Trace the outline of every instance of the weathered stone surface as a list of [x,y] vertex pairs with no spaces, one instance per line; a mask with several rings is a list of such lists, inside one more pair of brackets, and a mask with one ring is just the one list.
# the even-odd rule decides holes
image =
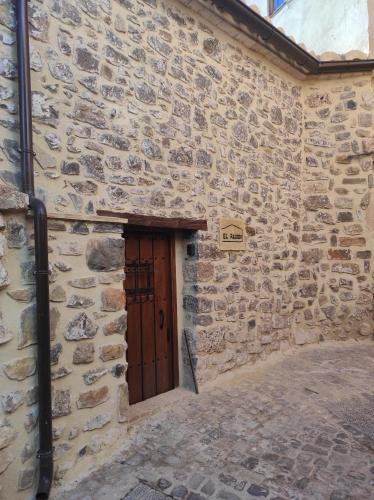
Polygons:
[[61,241],[57,246],[60,255],[73,256],[77,256],[82,255],[83,251],[82,247],[80,243],[76,241]]
[[117,318],[104,326],[103,328],[103,332],[106,336],[115,334],[124,335],[125,335],[127,327],[127,314],[123,314]]
[[39,123],[51,126],[55,128],[58,126],[60,117],[58,108],[57,108],[56,104],[52,99],[42,92],[36,91],[32,91],[32,112],[34,120]]
[[323,106],[325,106],[331,104],[331,102],[330,97],[328,93],[324,93],[314,92],[313,93],[309,95],[306,99],[306,101],[307,105],[311,108],[317,108]]
[[31,467],[23,469],[21,469],[18,475],[18,491],[22,491],[31,488],[33,484],[35,475],[35,468]]
[[352,212],[339,212],[337,215],[337,220],[340,222],[348,222],[353,221],[353,216]]
[[373,326],[370,324],[366,322],[362,322],[364,323],[361,323],[359,331],[360,335],[365,336],[369,336],[373,334]]
[[89,418],[91,419],[87,420],[83,427],[84,432],[102,428],[106,425],[111,421],[112,417],[110,413],[105,413]]
[[60,367],[55,370],[52,370],[51,373],[51,379],[54,380],[60,379],[65,377],[71,373],[73,371],[65,367]]
[[13,339],[13,334],[5,328],[2,321],[2,316],[0,312],[0,345],[5,344],[11,340]]
[[323,256],[323,252],[320,248],[313,249],[315,248],[308,250],[303,250],[302,253],[302,261],[306,263],[306,264],[319,263]]
[[13,80],[16,78],[17,72],[17,67],[14,61],[6,57],[2,57],[0,60],[0,75],[8,79]]
[[74,294],[69,298],[67,303],[67,307],[72,308],[81,308],[85,309],[95,304],[95,301],[89,297],[86,297]]
[[54,365],[58,363],[58,361],[63,349],[62,344],[58,342],[52,346],[51,345],[50,353],[50,357],[51,365]]
[[348,249],[330,249],[328,252],[329,257],[330,259],[339,260],[350,260],[351,258],[350,250]]
[[22,302],[29,302],[33,299],[35,295],[33,290],[31,289],[27,289],[24,288],[20,289],[8,290],[7,293],[11,298],[17,301]]
[[35,444],[33,443],[25,443],[21,453],[21,462],[24,463],[30,459],[35,454],[36,450]]
[[82,312],[76,316],[73,320],[69,322],[64,332],[64,336],[66,340],[74,340],[89,339],[94,338],[98,330],[98,326],[94,324],[92,320],[88,317],[86,313]]
[[26,244],[27,240],[26,230],[25,225],[13,220],[8,221],[6,226],[7,230],[6,236],[7,242],[9,248],[22,248]]
[[129,64],[129,60],[127,56],[108,45],[107,44],[104,48],[104,55],[107,61],[111,64],[115,66],[126,66]]
[[1,474],[6,471],[10,464],[13,462],[14,458],[7,450],[1,450],[0,453],[0,474]]
[[181,148],[169,150],[171,151],[170,152],[169,158],[171,162],[180,165],[188,166],[192,166],[193,164],[193,157],[192,150],[189,149],[183,146],[179,147]]
[[83,379],[86,385],[91,385],[98,381],[99,379],[108,373],[108,369],[103,367],[99,367],[88,371],[83,374]]
[[161,150],[158,144],[157,144],[153,141],[149,139],[144,139],[141,144],[141,149],[145,156],[150,159],[162,159],[162,155]]
[[121,423],[126,422],[127,422],[128,418],[128,410],[129,406],[128,395],[128,388],[126,383],[122,383],[124,384],[120,384],[117,388],[117,421]]
[[30,412],[26,414],[26,417],[24,423],[24,427],[27,433],[28,433],[32,432],[35,428],[38,422],[38,410],[37,408],[33,408]]
[[102,85],[100,89],[102,96],[109,101],[114,102],[122,102],[124,98],[124,90],[122,87],[115,85]]
[[55,302],[65,302],[66,300],[66,293],[64,289],[61,285],[57,285],[57,286],[50,290],[50,301]]
[[4,364],[4,372],[9,379],[21,381],[30,376],[34,374],[36,369],[36,365],[35,358],[30,356],[25,356],[27,357],[16,358]]
[[312,297],[316,297],[318,289],[318,284],[316,283],[310,283],[303,285],[300,289],[300,296],[304,298]]
[[77,46],[75,49],[75,58],[74,62],[77,67],[85,72],[98,73],[99,65],[99,58],[93,53],[85,47],[81,47]]
[[87,244],[86,255],[86,260],[88,268],[95,271],[111,271],[124,268],[124,240],[117,238],[106,238],[104,239],[90,239]]
[[54,390],[52,393],[52,417],[55,418],[68,415],[71,413],[71,399],[70,390],[66,389],[67,390]]
[[152,35],[148,37],[148,43],[152,49],[153,49],[161,55],[165,57],[165,58],[169,58],[171,55],[173,51],[172,47],[171,47],[166,43],[159,39],[157,36]]
[[66,83],[72,82],[74,77],[73,73],[69,65],[65,63],[53,62],[54,63],[49,63],[49,69],[53,77]]
[[9,276],[8,273],[0,259],[0,289],[4,288],[10,284]]
[[340,246],[344,247],[359,246],[365,246],[366,244],[366,239],[363,237],[340,237],[339,240]]
[[20,319],[20,329],[18,337],[18,348],[21,349],[37,342],[36,335],[36,305],[31,305],[22,311]]
[[34,385],[34,386],[27,390],[25,395],[25,399],[27,406],[31,406],[36,403],[38,402],[38,386]]
[[319,334],[318,336],[318,331],[314,330],[300,330],[296,329],[294,336],[295,342],[298,345],[308,344],[318,342]]
[[94,343],[90,342],[83,342],[77,346],[74,351],[73,356],[73,364],[85,364],[90,363],[94,361],[94,356],[95,350]]
[[155,104],[156,100],[156,94],[152,87],[150,87],[147,83],[143,82],[139,82],[135,87],[135,95],[137,99],[147,104]]
[[74,109],[73,114],[73,118],[79,121],[90,124],[99,129],[104,129],[108,128],[108,123],[107,118],[103,112],[103,111],[90,104],[82,102],[77,102]]
[[80,165],[78,162],[74,161],[63,161],[61,167],[61,173],[67,175],[79,175],[80,173]]
[[89,228],[87,224],[84,222],[79,221],[72,223],[72,225],[70,227],[70,232],[74,234],[86,235],[90,233]]
[[1,394],[1,401],[3,409],[5,413],[12,413],[20,406],[24,403],[24,393],[21,391],[17,390],[15,391]]
[[197,352],[201,352],[209,354],[215,353],[219,353],[224,351],[226,345],[225,340],[225,333],[226,333],[224,328],[214,328],[210,330],[202,330],[198,335],[196,343]]
[[200,281],[204,282],[209,281],[213,279],[214,271],[214,265],[210,262],[186,262],[184,266],[183,271],[184,280],[188,282],[193,282]]
[[125,348],[123,344],[116,344],[112,345],[105,345],[101,346],[100,351],[100,359],[103,361],[109,361],[123,357]]
[[21,210],[26,211],[29,201],[28,197],[26,194],[16,190],[13,188],[5,184],[0,181],[0,210]]
[[47,12],[37,5],[33,4],[30,8],[30,14],[29,12],[30,20],[30,33],[33,38],[40,41],[44,42],[48,42],[49,21],[49,17]]
[[86,289],[94,287],[97,285],[97,281],[95,276],[88,276],[90,277],[76,278],[74,279],[69,281],[68,284],[73,287],[76,288],[82,289]]
[[328,196],[324,195],[313,195],[306,197],[304,201],[304,205],[307,210],[316,211],[322,209],[328,209],[332,208],[332,206]]
[[55,307],[50,307],[50,336],[53,341],[56,337],[56,332],[57,328],[61,315],[60,311]]
[[196,313],[206,313],[211,312],[212,308],[212,301],[204,297],[196,297],[189,295],[185,295],[183,298],[183,306],[186,311]]
[[101,292],[101,300],[102,304],[101,309],[104,311],[111,311],[113,312],[125,309],[125,296],[124,291],[119,289],[113,288],[107,288]]
[[103,403],[109,399],[109,390],[107,386],[104,386],[95,390],[91,390],[86,392],[80,393],[79,398],[77,401],[77,405],[78,409],[87,408],[92,408],[98,405]]
[[113,148],[121,151],[125,151],[129,150],[130,146],[130,142],[128,139],[118,135],[108,134],[102,134],[99,139],[101,144],[104,144]]
[[15,438],[17,434],[13,427],[8,421],[8,420],[2,418],[1,420],[0,418],[0,451],[10,445]]
[[358,274],[360,271],[359,265],[354,263],[350,263],[346,262],[347,263],[337,263],[332,265],[331,271],[334,272],[339,273],[354,274]]

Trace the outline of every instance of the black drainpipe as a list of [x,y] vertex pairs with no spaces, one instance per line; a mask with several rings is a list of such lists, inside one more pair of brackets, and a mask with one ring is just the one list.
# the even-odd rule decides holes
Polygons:
[[37,351],[38,361],[38,389],[39,411],[39,450],[37,456],[39,460],[39,479],[36,495],[36,499],[48,499],[52,483],[53,469],[52,426],[51,397],[50,342],[49,297],[48,238],[46,207],[42,201],[35,197],[34,184],[32,130],[32,113],[29,48],[28,13],[27,0],[16,0],[17,38],[18,80],[19,104],[21,165],[23,189],[29,196],[29,206],[33,213],[34,225],[35,255],[36,308]]

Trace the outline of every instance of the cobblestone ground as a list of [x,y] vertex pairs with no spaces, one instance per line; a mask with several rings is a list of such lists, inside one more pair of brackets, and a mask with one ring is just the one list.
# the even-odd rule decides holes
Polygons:
[[54,497],[59,500],[116,500],[155,500],[167,498],[197,500],[208,498],[230,500],[264,497],[275,500],[288,499],[321,499],[339,500],[374,499],[374,343],[340,343],[311,348],[284,356],[281,360],[246,372],[238,372],[234,380],[228,380],[198,396],[192,394],[172,408],[167,408],[135,425],[128,446],[109,463],[93,473],[68,492]]

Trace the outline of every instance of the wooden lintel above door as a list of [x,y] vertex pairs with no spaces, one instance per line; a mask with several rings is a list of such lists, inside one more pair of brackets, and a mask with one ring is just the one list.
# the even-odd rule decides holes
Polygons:
[[158,229],[171,229],[178,230],[195,231],[199,230],[203,231],[207,231],[207,220],[203,219],[179,218],[172,218],[135,214],[115,212],[107,210],[97,210],[97,214],[101,216],[107,216],[127,219],[127,223],[126,226],[151,228]]

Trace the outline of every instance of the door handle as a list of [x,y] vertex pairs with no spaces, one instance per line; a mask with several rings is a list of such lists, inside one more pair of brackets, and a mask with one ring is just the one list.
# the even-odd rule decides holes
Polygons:
[[163,329],[164,323],[164,314],[163,310],[159,310],[160,324],[160,329]]

